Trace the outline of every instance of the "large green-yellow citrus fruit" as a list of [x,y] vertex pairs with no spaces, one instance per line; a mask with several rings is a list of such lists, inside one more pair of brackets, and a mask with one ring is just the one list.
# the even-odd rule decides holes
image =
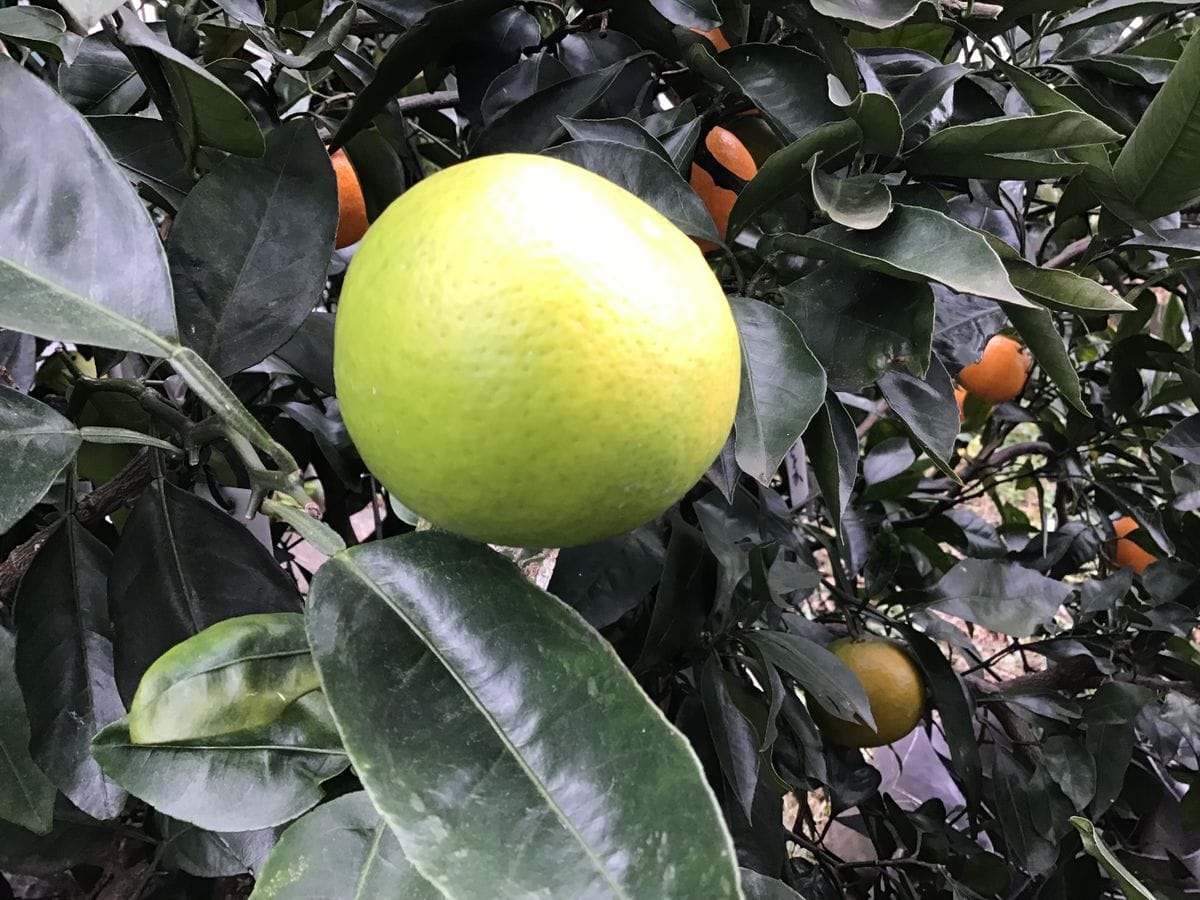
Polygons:
[[439,527],[494,544],[530,547],[566,546],[600,540],[637,526],[665,510],[703,474],[729,433],[739,393],[740,351],[736,327],[724,293],[693,242],[645,202],[593,173],[552,158],[517,154],[482,157],[441,171],[401,195],[368,230],[349,267],[338,307],[335,332],[335,377],[344,420],[367,466],[402,503]]
[[834,641],[828,647],[858,678],[866,692],[876,729],[872,729],[858,722],[849,722],[835,716],[814,702],[810,702],[809,709],[814,721],[832,743],[852,747],[875,747],[893,743],[906,735],[915,728],[925,711],[925,685],[919,670],[903,647],[890,641],[875,637],[847,638]]

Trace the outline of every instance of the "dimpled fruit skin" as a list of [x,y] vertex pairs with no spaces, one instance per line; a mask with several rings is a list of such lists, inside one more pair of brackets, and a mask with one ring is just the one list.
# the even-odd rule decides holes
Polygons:
[[438,527],[492,544],[551,548],[593,542],[624,532],[658,515],[693,485],[717,455],[732,425],[741,378],[738,334],[724,293],[693,242],[640,199],[587,170],[544,157],[510,153],[455,165],[417,184],[393,203],[368,231],[349,268],[336,314],[335,375],[344,420],[367,466],[400,501]]
[[970,393],[989,403],[995,404],[1007,402],[1016,398],[1024,388],[1032,361],[1018,342],[1004,335],[996,335],[990,339],[979,362],[966,367],[959,372],[958,381]]
[[831,643],[827,648],[841,659],[861,681],[866,691],[877,730],[873,730],[858,722],[851,723],[835,717],[815,703],[810,703],[810,711],[814,720],[828,739],[839,745],[853,747],[875,747],[894,743],[914,729],[922,717],[925,707],[925,690],[923,678],[911,658],[904,649],[895,643],[877,638],[856,639],[844,638]]

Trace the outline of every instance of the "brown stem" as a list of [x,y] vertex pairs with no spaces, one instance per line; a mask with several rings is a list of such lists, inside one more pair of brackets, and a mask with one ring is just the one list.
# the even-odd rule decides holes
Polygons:
[[1092,243],[1092,238],[1088,236],[1076,240],[1069,244],[1061,251],[1041,266],[1050,269],[1060,268],[1083,256]]

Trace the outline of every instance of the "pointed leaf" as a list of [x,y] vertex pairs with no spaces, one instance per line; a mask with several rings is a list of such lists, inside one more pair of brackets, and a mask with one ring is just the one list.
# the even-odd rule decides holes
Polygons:
[[33,398],[0,385],[0,533],[9,530],[40,500],[79,448],[81,437],[74,425],[50,407]]
[[688,235],[716,241],[720,240],[711,217],[700,199],[669,161],[652,151],[606,140],[573,140],[546,150],[544,154],[580,166],[604,177],[650,204]]
[[1088,312],[1130,312],[1135,308],[1125,301],[1114,291],[1092,280],[1066,270],[1041,268],[1019,259],[1005,259],[1004,264],[1011,281],[1020,291],[1035,298],[1049,306],[1071,312],[1077,310]]
[[320,785],[349,766],[322,693],[313,691],[294,703],[276,721],[252,730],[206,739],[172,744],[136,744],[130,739],[125,718],[113,723],[96,736],[91,751],[108,776],[164,814],[211,831],[250,831],[284,824],[309,810],[324,798]]
[[1099,861],[1104,868],[1129,900],[1157,900],[1156,896],[1130,872],[1104,842],[1094,824],[1086,818],[1075,816],[1069,820],[1079,833],[1082,839],[1085,851]]
[[879,175],[862,175],[839,179],[822,171],[817,165],[813,165],[811,171],[813,196],[819,208],[834,222],[856,230],[870,230],[878,227],[886,220],[892,209],[892,197],[890,191]]
[[337,225],[337,186],[330,160],[312,123],[297,118],[271,131],[264,154],[258,158],[229,157],[190,192],[171,229],[168,251],[178,314],[185,343],[206,359],[220,375],[229,375],[258,363],[292,336],[321,297]]
[[71,518],[61,523],[41,549],[21,582],[16,599],[15,618],[17,628],[16,673],[27,704],[31,733],[30,749],[36,762],[75,806],[97,819],[115,819],[125,802],[125,793],[103,774],[90,753],[90,739],[102,728],[125,714],[114,680],[112,636],[106,594],[106,583],[111,557],[108,548]]
[[796,322],[806,342],[827,373],[830,384],[834,389],[857,390],[876,381],[898,359],[920,374],[928,369],[935,310],[932,290],[925,284],[901,280],[867,270],[831,263],[779,289],[785,312]]
[[34,832],[47,833],[53,825],[53,812],[56,790],[53,784],[33,761],[29,751],[30,729],[25,706],[14,671],[15,639],[10,632],[0,627],[0,818]]
[[717,61],[762,114],[789,143],[799,140],[823,124],[845,118],[845,113],[827,98],[827,69],[819,58],[794,47],[775,44],[742,44],[720,54]]
[[19,44],[67,63],[73,60],[82,40],[80,36],[66,30],[66,22],[60,14],[52,10],[34,6],[12,6],[0,10],[0,34]]
[[1056,327],[1049,311],[1042,309],[1020,309],[1011,307],[1007,310],[1011,321],[1042,367],[1051,378],[1062,395],[1070,404],[1086,416],[1091,417],[1082,400],[1081,387],[1076,367],[1069,357],[1063,338]]
[[742,889],[745,900],[805,900],[805,898],[781,881],[762,874],[751,869],[743,867],[740,871]]
[[760,630],[747,632],[745,638],[756,646],[765,658],[789,676],[824,709],[847,721],[859,721],[874,729],[875,724],[865,690],[857,677],[840,659],[824,647],[797,634]]
[[131,699],[144,672],[158,658],[175,645],[221,620],[249,614],[298,611],[298,597],[294,586],[269,553],[242,524],[211,503],[159,479],[142,495],[125,525],[114,559],[109,583],[112,618],[117,640],[116,671],[122,695]]
[[1038,627],[1049,623],[1072,592],[1071,586],[1044,576],[1031,569],[1003,560],[964,559],[947,572],[933,588],[934,607],[989,629],[1017,637],[1026,637],[1034,633]]
[[[426,531],[355,547],[330,559],[313,580],[307,616],[314,657],[355,769],[412,863],[439,889],[454,897],[514,896],[537,893],[561,897],[628,896],[735,898],[738,894],[733,851],[695,757],[683,739],[647,700],[610,647],[567,608],[525,581],[513,565],[487,548],[444,533]],[[522,866],[511,866],[512,847],[522,847]]]
[[293,612],[243,616],[219,622],[168,650],[146,670],[130,707],[128,722],[129,736],[135,743],[146,744],[196,740],[254,728],[272,722],[297,698],[320,687],[308,646],[302,616]]
[[[85,120],[40,80],[10,60],[0,58],[0,121],[6,123],[0,141],[0,167],[6,175],[0,183],[0,326],[50,339],[66,340],[162,356],[177,334],[162,244],[144,207]],[[40,186],[36,192],[26,190],[32,183]],[[69,217],[61,213],[65,207],[74,211]]]
[[925,378],[919,378],[906,372],[894,369],[880,378],[878,383],[882,394],[914,439],[937,465],[949,474],[953,474],[948,462],[952,455],[960,424],[958,407],[954,400],[954,386],[944,366],[937,357],[932,357]]
[[825,403],[814,417],[804,435],[804,443],[827,509],[835,527],[840,529],[841,517],[849,502],[857,472],[859,444],[854,421],[831,390],[826,396]]
[[711,653],[701,670],[700,683],[700,695],[713,742],[723,772],[748,819],[752,817],[752,806],[758,780],[760,760],[758,749],[758,740],[750,723],[737,707],[731,695],[718,656]]
[[1153,219],[1190,206],[1200,198],[1200,166],[1196,166],[1196,148],[1200,146],[1200,32],[1192,36],[1167,81],[1158,92],[1127,141],[1113,166],[1113,175],[1122,193],[1144,217]]
[[162,842],[164,867],[181,869],[189,874],[204,878],[216,878],[258,873],[279,836],[279,827],[239,832],[214,832],[158,814]]
[[[652,135],[640,124],[628,118],[598,119],[574,119],[566,117],[559,117],[560,122],[574,141],[603,141],[614,142],[654,153],[665,161],[673,164],[673,159],[658,138]],[[697,132],[700,123],[694,120]]]
[[902,22],[911,17],[926,0],[813,0],[813,8],[823,15],[852,22],[873,29],[887,29]]
[[1032,306],[1013,286],[996,252],[980,234],[937,211],[897,203],[884,225],[867,232],[855,231],[836,224],[824,226],[804,235],[784,234],[769,238],[772,248],[844,262],[904,279],[936,281],[956,291],[975,294],[1019,306]]
[[183,158],[171,134],[170,127],[165,122],[134,115],[98,115],[89,117],[88,121],[107,148],[109,152],[135,186],[144,185],[156,199],[174,211],[178,209],[193,185],[193,178],[186,172]]
[[713,0],[650,0],[652,6],[668,21],[690,28],[711,29],[721,24],[722,18]]
[[780,310],[763,302],[731,297],[731,305],[741,338],[743,359],[741,388],[735,420],[736,460],[742,469],[765,485],[769,483],[784,456],[804,430],[825,399],[826,375],[804,342],[797,326]]
[[[444,895],[423,878],[406,858],[397,840],[364,792],[357,792],[339,797],[312,810],[286,829],[259,874],[250,900],[311,900],[318,897],[345,897],[349,900],[440,900]],[[349,885],[354,885],[353,895],[347,893]]]

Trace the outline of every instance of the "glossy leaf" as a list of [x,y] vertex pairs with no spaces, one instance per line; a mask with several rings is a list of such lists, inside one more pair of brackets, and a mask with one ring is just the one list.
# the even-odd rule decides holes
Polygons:
[[58,87],[62,97],[86,115],[126,114],[146,89],[133,66],[107,33],[99,32],[84,38],[71,65],[59,68]]
[[16,599],[15,618],[17,629],[16,672],[27,707],[31,732],[30,749],[36,762],[75,806],[97,819],[113,819],[120,813],[126,797],[121,789],[103,774],[88,750],[92,736],[125,713],[114,679],[112,634],[105,586],[112,555],[105,546],[71,518],[62,523],[42,547],[21,583]]
[[843,84],[831,75],[829,79],[831,101],[845,109],[848,116],[859,125],[862,133],[862,152],[894,156],[899,153],[903,142],[904,130],[899,110],[894,100],[884,92],[864,90],[851,97]]
[[853,146],[862,135],[858,127],[853,121],[837,121],[823,125],[768,157],[755,176],[741,191],[730,213],[728,236],[733,239],[759,213],[801,191],[808,161],[819,152],[834,155]]
[[169,126],[161,121],[133,115],[101,115],[88,118],[89,123],[133,184],[147,188],[157,200],[173,210],[177,209],[193,186],[193,179],[186,172],[183,157],[173,139]]
[[691,28],[709,29],[721,24],[721,15],[713,0],[649,0],[655,9],[668,21]]
[[312,810],[286,829],[259,875],[249,900],[312,900],[319,897],[345,897],[349,900],[441,900],[444,895],[425,880],[407,860],[396,838],[372,804],[366,793],[356,792],[339,797]]
[[928,368],[934,316],[934,297],[929,285],[896,279],[867,270],[830,263],[780,289],[785,311],[797,324],[809,347],[825,369],[832,388],[855,391],[877,380],[894,361],[901,360],[918,373]]
[[870,230],[882,225],[892,210],[892,196],[887,186],[878,175],[863,175],[841,178],[829,175],[814,164],[811,170],[813,196],[820,210],[834,222],[856,230]]
[[993,763],[992,780],[997,818],[1002,827],[1008,853],[1016,864],[1031,874],[1042,874],[1052,867],[1057,854],[1057,848],[1039,833],[1036,823],[1037,817],[1047,801],[1045,796],[1034,788],[1030,776],[1007,750],[998,750]]
[[547,590],[580,613],[591,626],[599,629],[610,625],[647,597],[661,575],[665,558],[665,546],[655,527],[647,526],[600,543],[561,549]]
[[845,20],[874,29],[885,29],[900,23],[911,17],[926,0],[813,0],[813,8],[822,15]]
[[[560,117],[560,121],[573,141],[610,141],[653,153],[668,163],[674,163],[673,159],[659,139],[650,133],[640,124],[628,118],[600,119],[575,119]],[[696,130],[700,127],[697,121]]]
[[942,470],[952,474],[948,461],[951,457],[959,427],[959,412],[954,399],[954,387],[944,366],[937,357],[932,357],[925,377],[918,377],[904,371],[893,369],[880,378],[878,383],[881,393],[917,443]]
[[[956,291],[987,297],[1018,306],[1032,306],[1013,286],[996,252],[981,235],[937,211],[897,203],[884,225],[867,232],[855,231],[836,224],[821,227],[804,235],[786,234],[771,237],[772,248],[815,256],[865,268],[903,279],[937,281]],[[940,252],[929,252],[936,247]]]
[[1100,862],[1109,875],[1117,884],[1128,900],[1156,900],[1156,896],[1140,881],[1128,869],[1105,843],[1092,822],[1085,818],[1076,816],[1070,818],[1070,823],[1079,832],[1086,852]]
[[259,873],[279,835],[278,827],[239,832],[218,832],[202,829],[189,823],[180,822],[165,816],[159,816],[164,866],[179,869],[198,877],[215,878]]
[[668,160],[653,151],[607,140],[573,140],[544,151],[546,155],[580,166],[604,177],[647,202],[688,235],[716,241],[721,240],[708,213],[700,199]]
[[349,765],[322,695],[318,692],[303,696],[276,721],[256,729],[193,742],[173,744],[136,744],[130,739],[125,718],[113,723],[96,736],[91,751],[107,775],[164,814],[211,831],[249,831],[280,825],[306,812],[323,799],[320,784],[342,771]]
[[964,559],[945,574],[933,589],[936,608],[992,630],[1017,637],[1026,637],[1034,633],[1037,628],[1050,622],[1060,607],[1072,593],[1071,587],[1019,565],[1001,560]]
[[742,867],[740,871],[742,889],[745,900],[806,900],[803,896],[780,881],[750,869]]
[[74,457],[82,439],[74,425],[50,407],[22,393],[0,386],[0,533],[9,530],[40,500],[63,469]]
[[114,558],[109,582],[111,613],[116,636],[116,672],[122,695],[131,699],[145,670],[168,649],[221,620],[254,613],[297,612],[299,603],[295,588],[268,552],[241,523],[209,502],[159,479],[141,496],[125,526]]
[[731,306],[738,326],[743,355],[742,378],[735,423],[735,455],[740,468],[764,484],[769,483],[784,456],[803,432],[824,401],[826,376],[795,324],[786,314],[768,304],[742,298],[731,298]]
[[1159,91],[1123,147],[1113,166],[1113,174],[1117,185],[1128,200],[1148,220],[1188,207],[1200,198],[1200,167],[1196,166],[1195,152],[1200,143],[1200,35],[1193,35],[1167,81]]
[[324,14],[316,30],[304,39],[304,45],[298,52],[294,52],[280,42],[272,31],[260,25],[247,25],[248,29],[280,65],[290,68],[311,70],[324,66],[350,33],[358,7],[353,1],[337,5]]
[[118,9],[122,4],[116,0],[66,0],[61,7],[83,28],[90,31],[99,23],[102,18]]
[[23,698],[15,674],[15,636],[0,627],[0,820],[11,822],[37,833],[47,833],[53,825],[53,810],[56,793],[55,787],[33,760],[29,751],[30,727]]
[[845,114],[828,99],[826,84],[827,70],[818,58],[794,47],[772,44],[741,44],[719,55],[717,62],[788,143],[799,140],[823,124],[845,118]]
[[[164,356],[177,331],[162,246],[148,214],[86,121],[43,83],[10,60],[0,58],[0,119],[6,123],[0,139],[0,166],[6,174],[0,187],[0,326],[47,337]],[[71,218],[57,214],[63,203],[77,211]],[[32,183],[40,186],[36,193],[24,189]]]
[[797,634],[760,630],[746,633],[746,640],[754,644],[765,659],[788,675],[808,694],[827,711],[847,721],[860,721],[873,728],[875,724],[865,690],[856,676],[840,659],[823,646]]
[[1188,462],[1200,464],[1200,415],[1193,415],[1179,422],[1158,440],[1156,447]]
[[1115,292],[1090,279],[1062,269],[1051,269],[1035,266],[1021,259],[1005,259],[1005,267],[1013,284],[1023,293],[1033,297],[1049,306],[1070,312],[1078,310],[1086,312],[1129,312],[1134,308]]
[[829,391],[824,405],[814,416],[804,436],[804,444],[818,484],[835,527],[840,527],[842,515],[849,501],[857,473],[859,445],[854,423],[842,404],[833,393]]
[[138,17],[130,12],[120,12],[116,39],[149,87],[161,86],[155,93],[156,101],[169,106],[170,116],[164,111],[164,117],[172,123],[185,159],[190,167],[194,162],[199,147],[210,147],[245,156],[260,156],[264,151],[264,139],[258,123],[243,101],[212,73],[156,36]]
[[[613,652],[575,614],[525,581],[510,563],[482,546],[438,532],[422,532],[363,545],[334,556],[318,573],[310,594],[307,618],[315,660],[351,758],[369,794],[399,839],[404,852],[423,875],[448,896],[467,898],[540,892],[558,896],[591,897],[651,894],[657,897],[737,897],[733,852],[699,768],[686,743],[651,706]],[[522,866],[508,865],[512,846],[524,846]],[[555,714],[528,716],[531,710],[551,708]],[[664,853],[674,862],[668,869],[659,865]],[[507,840],[493,840],[499,828]]]
[[188,196],[172,228],[167,250],[184,342],[208,361],[219,374],[231,374],[259,362],[295,332],[322,295],[337,223],[337,187],[329,158],[312,124],[298,118],[271,131],[264,156],[253,159],[231,157],[202,180]]
[[73,60],[82,40],[79,36],[66,30],[66,24],[62,16],[52,10],[34,6],[12,6],[0,10],[0,35],[29,48],[69,63]]
[[128,713],[129,736],[135,743],[144,744],[197,740],[254,728],[273,722],[295,699],[320,687],[311,659],[302,616],[293,612],[243,616],[219,622],[170,649],[150,666],[142,678]]
[[1077,368],[1069,356],[1062,338],[1057,329],[1050,313],[1044,309],[1026,309],[1008,308],[1009,318],[1033,353],[1039,364],[1044,368],[1066,400],[1084,415],[1090,416],[1082,400],[1080,383]]
[[700,671],[700,695],[716,752],[727,781],[732,787],[734,795],[748,818],[752,817],[752,807],[758,779],[760,761],[757,737],[752,726],[735,703],[718,657],[714,654],[710,656]]

